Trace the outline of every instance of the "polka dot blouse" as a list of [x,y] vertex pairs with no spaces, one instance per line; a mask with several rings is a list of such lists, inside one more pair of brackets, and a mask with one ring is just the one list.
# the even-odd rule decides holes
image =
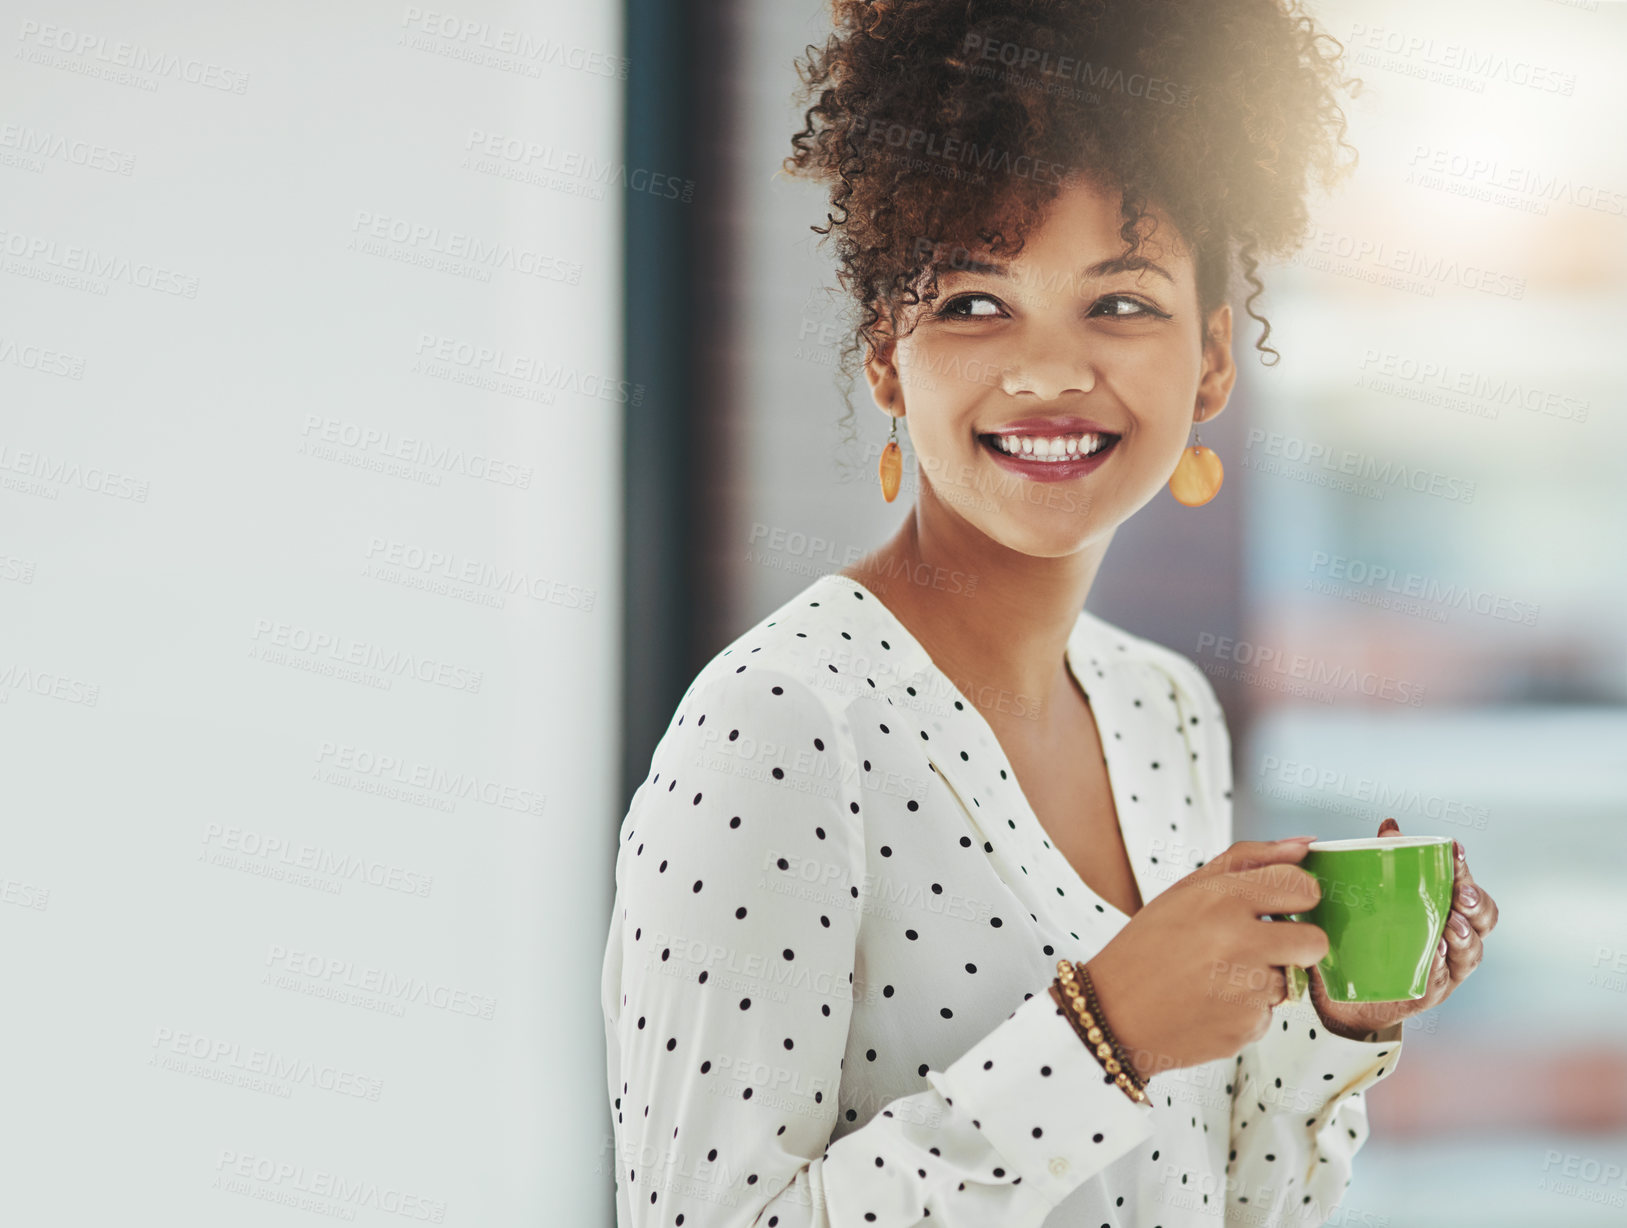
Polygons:
[[[960,1228],[1320,1224],[1335,1210],[1367,1132],[1364,1089],[1394,1069],[1401,1047],[1399,1024],[1365,1043],[1327,1033],[1307,1000],[1278,1006],[1269,1033],[1236,1057],[1154,1075],[1142,1106],[1111,1085],[1047,993],[1058,958],[1089,960],[1129,918],[1095,894],[1048,839],[987,722],[874,594],[844,576],[826,575],[738,639],[703,669],[679,705],[620,829],[614,909],[602,971],[619,1228],[893,1228],[927,1222]],[[1189,659],[1082,612],[1066,646],[1067,664],[1092,703],[1130,862],[1145,902],[1231,843],[1229,736],[1209,682]]]

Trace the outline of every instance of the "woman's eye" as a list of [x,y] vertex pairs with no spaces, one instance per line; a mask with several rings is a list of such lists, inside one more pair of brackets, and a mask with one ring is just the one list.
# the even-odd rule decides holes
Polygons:
[[[964,319],[977,318],[991,318],[999,314],[998,302],[990,296],[981,294],[968,294],[952,299],[939,311],[938,315]],[[970,310],[974,304],[983,304],[989,310]]]
[[1132,319],[1140,317],[1155,318],[1167,318],[1166,314],[1139,300],[1122,295],[1109,295],[1098,301],[1091,314],[1105,315],[1110,318]]

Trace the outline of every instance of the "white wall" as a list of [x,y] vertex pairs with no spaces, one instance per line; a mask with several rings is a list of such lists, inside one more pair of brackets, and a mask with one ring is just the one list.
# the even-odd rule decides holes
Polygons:
[[[619,182],[621,104],[619,7],[473,3],[431,29],[402,3],[0,5],[0,887],[0,1155],[0,1222],[26,1224],[313,1222],[296,1210],[348,1220],[476,1225],[609,1222],[610,1178],[594,1172],[608,1118],[597,994],[614,843],[620,513]],[[483,161],[481,133],[520,140]]]

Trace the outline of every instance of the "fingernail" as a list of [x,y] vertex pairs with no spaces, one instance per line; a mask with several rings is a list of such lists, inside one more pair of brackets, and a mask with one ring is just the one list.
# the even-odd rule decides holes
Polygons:
[[1447,940],[1443,937],[1440,941],[1437,951],[1437,959],[1444,959],[1448,948]]
[[1319,836],[1309,835],[1302,835],[1282,839],[1276,842],[1280,845],[1297,842],[1313,842],[1319,839]]
[[1476,889],[1473,886],[1465,885],[1459,889],[1459,897],[1464,906],[1472,908],[1478,904],[1479,897]]
[[1460,861],[1465,860],[1465,852],[1463,846],[1458,841],[1454,840],[1456,859]]
[[1449,924],[1460,939],[1467,939],[1470,934],[1470,928],[1462,915],[1454,911],[1449,916]]

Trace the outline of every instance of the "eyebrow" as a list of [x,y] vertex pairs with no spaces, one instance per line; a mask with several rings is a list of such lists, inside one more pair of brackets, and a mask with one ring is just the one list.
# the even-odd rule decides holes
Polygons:
[[[1174,279],[1171,274],[1156,262],[1144,257],[1131,258],[1122,256],[1102,260],[1079,270],[1077,275],[1083,281],[1120,273],[1146,270],[1157,274],[1173,285]],[[1009,267],[1006,263],[967,259],[938,265],[940,273],[961,273],[1009,276]]]

